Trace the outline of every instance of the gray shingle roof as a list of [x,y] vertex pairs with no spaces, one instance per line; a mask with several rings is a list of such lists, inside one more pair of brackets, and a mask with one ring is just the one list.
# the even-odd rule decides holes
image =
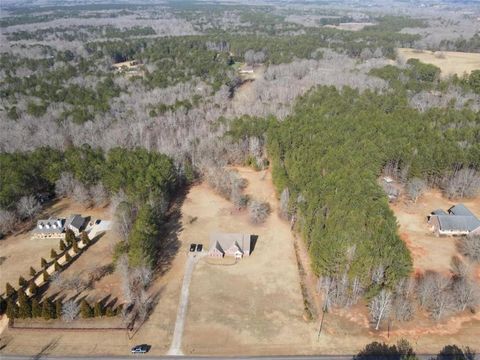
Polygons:
[[453,206],[447,211],[451,214],[459,216],[471,216],[475,217],[475,216],[466,206],[462,204],[458,204],[458,205]]
[[66,220],[65,227],[69,227],[71,226],[79,230],[83,225],[86,219],[77,214],[73,214],[75,215],[72,215]]
[[469,232],[474,230],[480,227],[480,221],[474,216],[452,215],[438,215],[438,219],[440,224],[440,229],[446,231],[460,231]]
[[433,215],[448,215],[448,213],[442,209],[437,209],[433,211],[430,213]]

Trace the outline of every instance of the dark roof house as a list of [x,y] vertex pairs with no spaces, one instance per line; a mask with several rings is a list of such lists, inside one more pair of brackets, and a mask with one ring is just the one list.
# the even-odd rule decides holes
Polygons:
[[433,211],[429,217],[428,222],[431,226],[432,231],[439,235],[467,235],[480,234],[480,221],[464,204],[458,204],[448,209],[448,213],[440,209]]
[[79,235],[85,222],[85,217],[84,219],[81,215],[75,214],[68,217],[65,223],[65,228],[68,229],[72,230],[77,236]]

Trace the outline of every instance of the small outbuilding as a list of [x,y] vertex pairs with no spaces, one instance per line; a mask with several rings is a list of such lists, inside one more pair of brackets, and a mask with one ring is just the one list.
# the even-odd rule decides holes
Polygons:
[[59,218],[50,218],[46,220],[38,220],[35,228],[33,231],[33,237],[42,239],[45,238],[57,238],[61,239],[65,237],[64,228],[65,230],[65,219]]
[[221,258],[228,256],[234,257],[238,259],[250,255],[251,247],[251,235],[244,234],[238,233],[213,233],[210,237],[210,248],[208,253],[210,257]]
[[81,232],[83,229],[85,222],[85,217],[84,219],[81,215],[75,214],[68,217],[65,223],[65,230],[68,229],[72,230],[74,232],[75,236],[79,236]]

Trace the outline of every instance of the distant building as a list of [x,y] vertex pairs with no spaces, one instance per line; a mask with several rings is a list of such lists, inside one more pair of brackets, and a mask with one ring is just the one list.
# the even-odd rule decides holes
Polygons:
[[439,209],[432,211],[428,218],[428,222],[431,226],[431,230],[437,235],[449,235],[453,236],[470,235],[480,235],[480,221],[464,204],[460,204],[453,206],[446,211]]
[[210,257],[221,258],[225,256],[229,256],[237,258],[241,258],[245,256],[249,256],[251,247],[251,235],[236,233],[215,233],[210,235],[210,248],[208,253]]
[[51,218],[46,220],[38,220],[36,227],[33,231],[33,238],[58,238],[60,239],[65,237],[65,219],[59,218]]
[[68,229],[72,230],[74,232],[75,236],[79,236],[82,230],[85,223],[85,217],[84,219],[81,215],[75,214],[68,217],[65,223],[65,230]]
[[254,72],[254,70],[252,66],[246,66],[244,67],[240,69],[239,68],[239,73],[242,74],[253,74]]

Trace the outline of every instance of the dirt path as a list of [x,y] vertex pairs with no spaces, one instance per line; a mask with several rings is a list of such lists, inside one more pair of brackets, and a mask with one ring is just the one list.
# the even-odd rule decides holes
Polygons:
[[185,268],[185,273],[182,286],[179,302],[173,337],[170,349],[167,354],[170,355],[183,355],[181,349],[181,345],[182,341],[185,322],[186,318],[189,295],[189,290],[193,272],[195,265],[201,257],[205,256],[207,253],[197,254],[189,253]]

